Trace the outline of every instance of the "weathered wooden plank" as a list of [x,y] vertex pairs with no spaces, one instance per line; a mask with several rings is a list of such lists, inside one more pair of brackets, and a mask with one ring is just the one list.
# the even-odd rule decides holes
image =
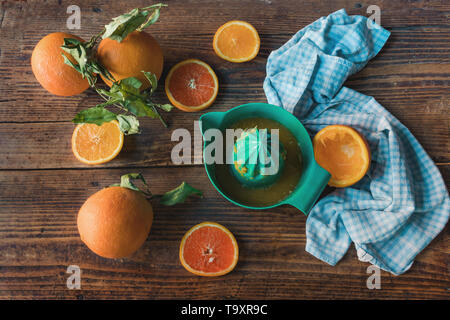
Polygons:
[[[0,130],[0,161],[2,169],[15,168],[21,169],[30,168],[58,168],[87,167],[73,156],[71,145],[71,137],[75,126],[70,123],[32,123],[16,124],[0,124],[0,128],[4,127],[5,131]],[[171,158],[171,148],[179,142],[171,142],[172,130],[166,129],[158,120],[142,119],[141,124],[142,134],[126,136],[123,149],[117,158],[101,167],[121,167],[162,166],[173,165]],[[192,132],[194,131],[194,120],[198,120],[196,115],[186,119],[179,111],[181,117],[175,117],[171,120],[172,128],[185,128]],[[201,160],[201,148],[200,153],[195,158]],[[199,142],[202,136],[198,135]],[[192,154],[194,159],[194,151]]]
[[[213,189],[201,167],[185,168],[141,169],[154,193],[161,193],[185,180],[204,191],[204,199],[193,199],[182,205],[164,207],[153,202],[155,218],[149,238],[141,249],[129,258],[114,260],[100,258],[88,250],[79,239],[76,227],[77,210],[88,196],[101,188],[117,181],[125,169],[93,170],[41,170],[0,172],[0,298],[239,298],[243,299],[312,298],[437,298],[450,297],[447,289],[450,284],[447,273],[449,233],[445,230],[418,257],[410,271],[398,278],[382,271],[382,290],[368,290],[366,285],[368,265],[357,260],[353,247],[345,258],[333,268],[305,252],[305,217],[292,207],[282,207],[265,211],[251,211],[229,204]],[[203,221],[216,221],[225,225],[235,234],[240,246],[240,260],[236,269],[226,277],[206,279],[193,276],[183,269],[178,260],[179,241],[188,228]],[[79,265],[82,271],[82,291],[66,289],[67,266]],[[450,166],[444,166],[443,171],[448,178]]]
[[[38,169],[84,167],[89,167],[80,162],[73,156],[71,146],[71,136],[75,126],[70,122],[56,123],[0,123],[0,169]],[[172,149],[179,141],[171,141],[172,133],[175,129],[184,128],[191,132],[192,156],[192,162],[202,160],[201,152],[194,152],[194,139],[201,144],[201,134],[194,135],[195,122],[198,118],[198,114],[185,113],[175,110],[172,115],[169,129],[164,128],[158,120],[146,119],[141,120],[142,134],[126,136],[123,150],[116,159],[108,163],[95,167],[123,167],[162,166],[173,165],[171,158]],[[410,115],[408,121],[403,121],[422,144],[433,160],[439,163],[450,163],[450,142],[448,135],[450,121],[443,113],[448,105],[442,107],[439,103],[435,105],[424,106],[424,112]],[[425,111],[430,107],[433,111]],[[441,112],[435,112],[440,108]]]
[[[261,85],[265,75],[265,61],[270,52],[283,44],[299,29],[321,16],[343,7],[356,14],[365,14],[366,6],[357,7],[353,1],[320,2],[305,1],[299,10],[297,3],[288,1],[237,1],[225,2],[208,1],[190,2],[188,6],[182,1],[171,1],[169,7],[165,9],[160,22],[148,29],[160,42],[164,50],[166,60],[164,76],[171,65],[185,58],[196,57],[209,62],[218,73],[222,89],[214,108],[220,110],[251,101],[265,101]],[[382,25],[392,30],[392,35],[381,55],[371,62],[356,85],[359,90],[389,103],[386,107],[399,115],[406,107],[410,112],[402,115],[407,121],[409,115],[421,111],[424,101],[434,101],[448,97],[450,59],[447,53],[450,47],[448,30],[450,26],[445,13],[450,7],[437,1],[430,1],[405,5],[406,1],[399,1],[393,4],[378,3],[382,11]],[[39,39],[48,33],[65,29],[67,2],[7,2],[2,5],[0,68],[3,80],[0,84],[0,89],[3,94],[0,100],[0,121],[68,121],[78,111],[86,106],[92,106],[99,102],[98,97],[92,92],[69,98],[56,97],[44,91],[35,80],[29,64],[32,49]],[[262,40],[261,52],[257,59],[249,63],[237,65],[223,61],[214,54],[211,44],[213,34],[218,26],[225,21],[238,18],[253,22],[260,32]],[[82,18],[82,28],[73,32],[87,39],[111,18],[135,6],[143,5],[145,1],[130,1],[112,6],[106,1],[89,2],[81,0]],[[413,70],[423,70],[423,64],[431,65],[434,71],[424,79]],[[165,95],[159,90],[156,99],[165,100]],[[413,64],[407,71],[403,64]],[[383,67],[384,73],[376,72],[379,67]],[[389,77],[396,77],[395,82]]]

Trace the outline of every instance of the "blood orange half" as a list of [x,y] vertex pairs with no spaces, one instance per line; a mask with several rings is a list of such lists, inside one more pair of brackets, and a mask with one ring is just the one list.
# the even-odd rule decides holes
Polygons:
[[165,85],[165,90],[169,100],[175,106],[183,111],[192,112],[203,110],[211,105],[216,99],[218,91],[218,80],[216,74],[208,64],[196,59],[188,59],[177,64],[170,70],[166,78]]
[[224,275],[232,271],[236,265],[238,260],[238,246],[235,238],[229,230],[220,224],[212,222],[204,222],[191,228],[184,236],[180,245],[180,260],[185,269],[192,273],[202,276],[219,276]]

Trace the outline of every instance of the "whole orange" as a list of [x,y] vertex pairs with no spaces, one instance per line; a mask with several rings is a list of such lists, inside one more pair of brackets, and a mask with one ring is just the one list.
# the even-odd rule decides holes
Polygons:
[[153,221],[153,210],[151,205],[141,193],[130,189],[116,186],[118,187],[109,187],[101,190],[89,197],[79,210],[77,222],[78,226],[78,230],[82,241],[95,253],[106,258],[121,258],[129,256],[140,248],[147,238]]
[[72,38],[82,41],[82,39],[74,35],[62,32],[57,32],[49,34],[40,40],[33,50],[31,60],[32,70],[39,83],[49,92],[61,96],[70,96],[78,94],[86,90],[89,86],[87,79],[83,79],[80,73],[68,65],[64,63],[63,53],[75,64],[74,58],[60,48],[64,42],[64,38]]
[[[163,54],[161,48],[156,40],[150,35],[143,31],[135,31],[131,33],[121,42],[107,38],[102,40],[98,46],[97,57],[101,63],[113,76],[117,81],[130,77],[134,77],[138,79],[143,83],[142,90],[148,88],[150,84],[141,71],[153,72],[159,80],[163,69]],[[102,78],[110,87],[112,83],[103,77]]]

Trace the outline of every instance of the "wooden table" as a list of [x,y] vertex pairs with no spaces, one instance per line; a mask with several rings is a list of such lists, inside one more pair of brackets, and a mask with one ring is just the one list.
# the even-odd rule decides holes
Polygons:
[[[173,166],[170,158],[171,148],[177,143],[170,140],[173,129],[184,127],[192,131],[200,113],[184,113],[175,109],[166,117],[171,127],[167,130],[156,120],[141,120],[143,134],[126,137],[125,146],[118,158],[104,165],[86,166],[76,160],[71,151],[70,139],[74,126],[70,121],[79,110],[99,103],[99,97],[90,90],[78,96],[66,98],[49,95],[35,80],[30,67],[31,52],[39,39],[51,32],[68,31],[87,39],[112,18],[133,8],[149,5],[149,1],[89,1],[2,1],[0,11],[0,298],[101,299],[175,299],[189,298],[218,299],[349,299],[354,298],[375,299],[450,298],[449,263],[449,233],[447,228],[420,254],[409,271],[399,277],[381,271],[381,290],[369,290],[366,285],[368,264],[358,261],[353,245],[342,261],[332,267],[305,252],[305,216],[288,206],[265,211],[249,211],[233,205],[222,198],[209,182],[202,165]],[[371,15],[366,12],[368,4],[345,0],[323,1],[238,0],[234,1],[181,1],[167,1],[170,7],[163,9],[159,22],[148,29],[159,41],[165,54],[164,78],[169,68],[182,59],[199,58],[210,64],[219,76],[220,92],[215,103],[208,111],[223,111],[244,103],[266,101],[262,86],[267,56],[284,43],[298,30],[322,16],[343,8],[350,14]],[[448,183],[450,176],[449,106],[450,102],[450,1],[385,1],[370,1],[381,8],[381,25],[392,32],[391,38],[378,56],[346,82],[347,86],[374,97],[410,129],[436,163]],[[118,181],[121,175],[130,172],[143,172],[155,193],[167,191],[185,180],[204,191],[204,198],[169,208],[154,204],[155,218],[151,233],[144,246],[129,259],[110,260],[97,257],[80,241],[76,224],[77,211],[88,196],[100,189]],[[178,261],[178,248],[182,235],[193,225],[206,220],[216,221],[228,227],[236,236],[240,246],[240,259],[235,271],[223,277],[203,278],[189,274]],[[214,32],[222,23],[234,19],[250,21],[259,32],[262,40],[260,53],[255,60],[240,65],[223,61],[214,54],[211,43]],[[67,7],[75,3],[81,7],[81,30],[66,29]],[[69,290],[66,286],[68,265],[78,265],[82,271],[81,290]],[[161,87],[155,95],[158,102],[168,101]]]

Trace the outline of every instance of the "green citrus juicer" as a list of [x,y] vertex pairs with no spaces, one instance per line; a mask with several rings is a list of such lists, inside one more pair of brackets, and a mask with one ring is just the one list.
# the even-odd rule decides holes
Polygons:
[[[211,112],[203,114],[200,118],[200,127],[204,140],[203,150],[212,142],[205,138],[205,132],[210,129],[215,129],[223,132],[239,120],[256,117],[275,120],[288,129],[295,137],[299,145],[302,154],[303,166],[302,174],[298,183],[294,191],[287,197],[274,205],[262,207],[255,207],[246,205],[238,202],[229,197],[221,188],[216,178],[215,169],[215,164],[209,164],[205,156],[205,151],[203,154],[206,172],[211,182],[221,195],[231,202],[239,206],[250,209],[267,209],[286,204],[294,206],[306,215],[308,214],[319,197],[331,177],[330,173],[318,165],[314,158],[314,154],[311,140],[308,133],[299,120],[289,112],[279,107],[273,105],[262,103],[250,103],[233,108],[226,112]],[[280,155],[282,152],[282,147],[280,143]],[[282,169],[282,161],[280,161],[280,169]],[[245,180],[237,179],[246,184]]]
[[273,147],[272,135],[265,129],[262,130],[255,127],[246,130],[238,137],[233,147],[232,159],[228,162],[232,173],[237,180],[243,185],[248,188],[260,188],[267,187],[276,182],[282,173],[284,168],[285,150],[281,143],[277,140],[278,143]]

